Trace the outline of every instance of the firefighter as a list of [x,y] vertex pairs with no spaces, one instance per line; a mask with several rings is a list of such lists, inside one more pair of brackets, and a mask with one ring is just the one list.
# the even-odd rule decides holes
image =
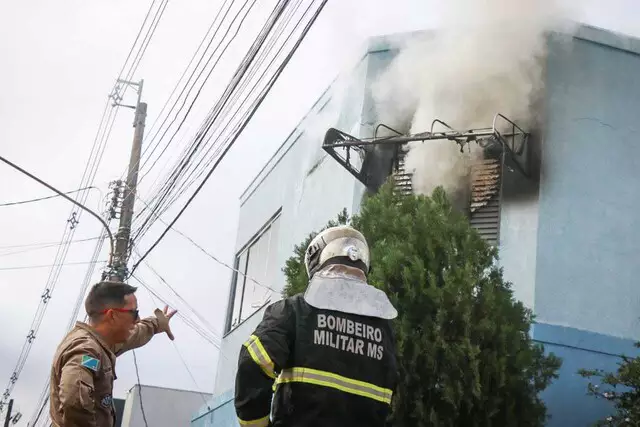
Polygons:
[[398,314],[384,292],[367,284],[367,275],[370,267],[368,246],[363,235],[352,227],[340,226],[327,229],[313,239],[306,251],[305,264],[310,281],[306,292],[277,302],[268,307],[260,324],[241,348],[235,390],[235,408],[241,426],[311,427],[322,426],[376,427],[385,425],[391,409],[392,396],[397,380],[395,345],[391,322]]
[[105,281],[98,283],[92,287],[85,301],[85,307],[90,323],[77,322],[75,327],[68,333],[56,350],[51,371],[50,392],[50,414],[54,427],[112,427],[116,424],[112,393],[114,380],[117,378],[115,369],[116,357],[127,351],[140,347],[148,343],[155,334],[165,332],[171,340],[175,339],[168,323],[176,311],[155,309],[154,316],[139,320],[137,300],[135,294],[136,288],[125,283]]

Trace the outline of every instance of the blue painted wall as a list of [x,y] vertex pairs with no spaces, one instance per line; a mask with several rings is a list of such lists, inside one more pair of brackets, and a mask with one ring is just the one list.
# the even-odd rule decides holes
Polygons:
[[193,417],[191,423],[191,427],[217,427],[221,426],[228,427],[238,427],[239,425],[235,412],[233,397],[233,391],[228,391],[210,400],[206,407],[201,408]]
[[[579,369],[601,369],[611,372],[616,371],[621,360],[620,355],[634,356],[638,354],[633,341],[566,327],[544,324],[536,324],[533,330],[533,339],[545,345],[546,352],[552,352],[563,359],[563,364],[559,373],[559,377],[542,395],[551,416],[548,426],[555,427],[589,426],[596,420],[602,419],[611,413],[613,406],[603,399],[597,399],[586,394],[589,381],[578,374]],[[597,378],[592,381],[597,384]]]
[[547,351],[552,351],[565,360],[559,377],[543,395],[552,416],[549,426],[587,426],[611,413],[610,405],[586,395],[587,381],[576,374],[579,368],[598,368],[614,371],[620,360],[616,354],[634,354],[633,341],[639,337],[640,289],[638,285],[640,243],[640,146],[636,132],[640,123],[640,55],[577,38],[567,45],[555,38],[551,43],[547,74],[546,136],[543,147],[543,161],[539,204],[538,243],[536,259],[535,310],[539,324],[534,328],[534,338],[545,343]]
[[638,282],[640,271],[640,143],[637,133],[640,123],[640,56],[587,41],[576,40],[567,48],[556,41],[548,62],[547,111],[547,133],[543,148],[543,164],[539,212],[536,296],[534,301],[539,322],[569,326],[585,330],[627,338],[639,337],[640,289]]

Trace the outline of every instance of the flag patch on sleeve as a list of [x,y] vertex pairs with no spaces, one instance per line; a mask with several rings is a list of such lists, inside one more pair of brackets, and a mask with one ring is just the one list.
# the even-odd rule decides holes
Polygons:
[[82,358],[81,365],[96,372],[98,371],[100,365],[100,361],[99,360],[88,355],[83,355]]

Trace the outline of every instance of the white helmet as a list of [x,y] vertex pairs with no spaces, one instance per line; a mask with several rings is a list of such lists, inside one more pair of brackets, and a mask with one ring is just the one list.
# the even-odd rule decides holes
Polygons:
[[330,259],[338,257],[345,257],[354,262],[361,261],[366,268],[365,273],[367,273],[370,267],[369,250],[366,240],[360,232],[348,226],[337,226],[325,230],[320,233],[312,240],[307,249],[305,255],[305,265],[309,279]]

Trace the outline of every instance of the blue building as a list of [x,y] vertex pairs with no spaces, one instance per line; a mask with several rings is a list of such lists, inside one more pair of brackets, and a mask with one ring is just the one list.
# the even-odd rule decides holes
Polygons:
[[[551,417],[549,426],[585,426],[611,412],[609,404],[586,395],[587,381],[576,373],[579,368],[615,370],[622,354],[635,355],[633,344],[639,337],[640,290],[636,278],[640,276],[640,216],[640,144],[636,144],[636,131],[640,124],[640,41],[590,27],[580,27],[569,42],[551,34],[545,68],[545,91],[538,128],[531,136],[526,154],[511,156],[517,167],[523,162],[531,168],[528,179],[508,164],[499,163],[499,173],[489,185],[490,199],[472,194],[472,222],[500,251],[500,261],[507,279],[514,283],[515,296],[535,311],[537,321],[532,336],[564,360],[559,378],[544,393]],[[398,53],[398,39],[408,40],[419,35],[414,33],[372,39],[362,60],[327,90],[242,195],[235,266],[253,280],[238,275],[233,278],[226,325],[213,400],[193,417],[192,426],[237,426],[232,399],[238,350],[261,319],[265,306],[278,299],[285,280],[281,269],[296,244],[345,208],[356,213],[367,183],[375,186],[380,177],[364,169],[391,173],[388,153],[376,151],[354,167],[362,172],[359,180],[322,148],[322,137],[329,126],[359,138],[372,137],[378,122],[371,93],[373,83]],[[400,170],[398,181],[402,182],[407,171]]]

